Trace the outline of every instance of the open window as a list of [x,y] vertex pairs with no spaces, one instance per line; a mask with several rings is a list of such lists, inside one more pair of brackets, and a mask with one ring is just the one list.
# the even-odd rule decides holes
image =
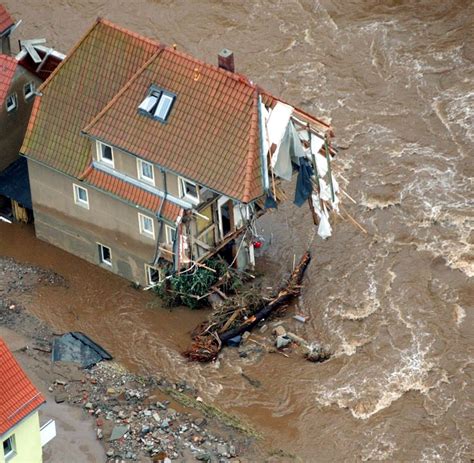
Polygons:
[[173,244],[175,236],[175,228],[172,227],[168,225],[165,225],[165,242],[170,245]]
[[152,86],[144,99],[139,105],[138,109],[141,114],[151,117],[162,122],[166,122],[170,114],[171,110],[176,98],[174,94],[165,90]]
[[198,185],[193,182],[180,177],[179,180],[180,197],[187,199],[194,203],[199,203],[199,189]]
[[139,223],[140,234],[147,236],[151,238],[154,238],[155,234],[154,233],[154,223],[152,218],[148,216],[138,213]]
[[15,455],[15,439],[14,435],[11,435],[11,436],[4,440],[3,441],[3,454],[5,461],[7,461]]
[[74,198],[75,204],[76,204],[83,207],[89,210],[89,206],[88,193],[87,189],[81,186],[74,184],[73,183],[74,194]]
[[6,108],[7,112],[11,112],[18,108],[18,104],[17,99],[17,95],[18,94],[14,93],[10,95],[9,95],[6,100]]
[[102,162],[109,165],[109,166],[114,167],[114,160],[113,151],[112,147],[104,143],[98,141],[97,144],[98,159]]
[[147,281],[148,285],[153,286],[157,285],[163,281],[163,271],[159,268],[151,266],[145,263]]
[[218,207],[219,229],[221,238],[223,238],[235,230],[233,201],[225,197],[221,197],[218,201]]
[[33,81],[31,81],[24,85],[24,90],[23,88],[24,94],[24,96],[25,100],[29,100],[30,98],[34,96],[35,92],[35,85]]
[[154,175],[154,171],[153,164],[152,164],[141,159],[137,159],[137,163],[138,177],[141,180],[154,185],[155,184]]
[[109,266],[112,266],[112,255],[111,250],[110,248],[99,243],[98,244],[99,254],[99,258],[101,263]]

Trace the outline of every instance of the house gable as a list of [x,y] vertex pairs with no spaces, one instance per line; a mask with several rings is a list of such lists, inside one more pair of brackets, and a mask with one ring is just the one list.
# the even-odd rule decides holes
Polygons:
[[[256,88],[243,77],[199,61],[172,48],[165,48],[156,55],[146,67],[137,74],[83,131],[89,135],[135,154],[164,168],[218,192],[247,203],[263,194],[260,167],[259,147],[257,141],[259,137],[257,95]],[[140,107],[153,89],[157,89],[175,97],[165,121],[151,117]]]
[[158,49],[157,43],[112,25],[105,21],[99,19],[40,88],[42,96],[37,98],[22,149],[22,153],[48,166],[74,177],[79,177],[90,163],[90,141],[81,135],[80,131],[112,98],[136,72]]

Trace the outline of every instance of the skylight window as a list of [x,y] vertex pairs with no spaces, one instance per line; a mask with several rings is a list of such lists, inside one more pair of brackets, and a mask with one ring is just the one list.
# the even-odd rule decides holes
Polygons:
[[140,113],[158,120],[164,122],[168,119],[171,109],[176,98],[177,97],[169,92],[152,87],[145,98],[138,107]]

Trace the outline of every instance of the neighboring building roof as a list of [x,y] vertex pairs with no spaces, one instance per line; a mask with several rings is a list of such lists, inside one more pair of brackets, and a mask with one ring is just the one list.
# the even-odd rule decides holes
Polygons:
[[6,97],[17,68],[18,63],[14,58],[4,54],[0,54],[0,107],[4,102]]
[[0,337],[0,436],[15,425],[22,419],[45,402],[45,399],[28,378],[4,342]]
[[1,35],[11,27],[15,24],[12,18],[6,9],[1,3],[0,6],[0,35]]
[[29,181],[27,160],[25,158],[21,157],[7,167],[4,171],[0,173],[0,194],[12,200],[16,201],[24,207],[32,210],[32,204],[30,186]]
[[96,169],[91,169],[85,177],[84,182],[113,194],[134,205],[138,205],[145,209],[149,210],[155,213],[161,210],[161,215],[174,223],[178,217],[182,212],[182,208],[169,201],[165,200],[162,208],[161,204],[164,200],[160,197],[141,188],[107,173]]

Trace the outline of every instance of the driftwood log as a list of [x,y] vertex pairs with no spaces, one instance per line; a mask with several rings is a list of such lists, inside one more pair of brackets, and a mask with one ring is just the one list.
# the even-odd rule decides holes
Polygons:
[[254,327],[262,320],[266,318],[293,298],[299,296],[301,289],[301,283],[306,269],[311,259],[310,253],[307,251],[302,257],[289,278],[287,283],[283,288],[279,290],[278,294],[268,302],[264,303],[262,298],[262,303],[260,308],[250,316],[244,319],[231,328],[227,329],[243,311],[243,308],[237,308],[232,312],[226,312],[227,319],[224,323],[216,324],[211,320],[198,326],[194,332],[193,342],[190,348],[182,354],[190,360],[202,362],[208,362],[216,359],[222,347],[231,339],[242,334],[246,331],[250,331]]

